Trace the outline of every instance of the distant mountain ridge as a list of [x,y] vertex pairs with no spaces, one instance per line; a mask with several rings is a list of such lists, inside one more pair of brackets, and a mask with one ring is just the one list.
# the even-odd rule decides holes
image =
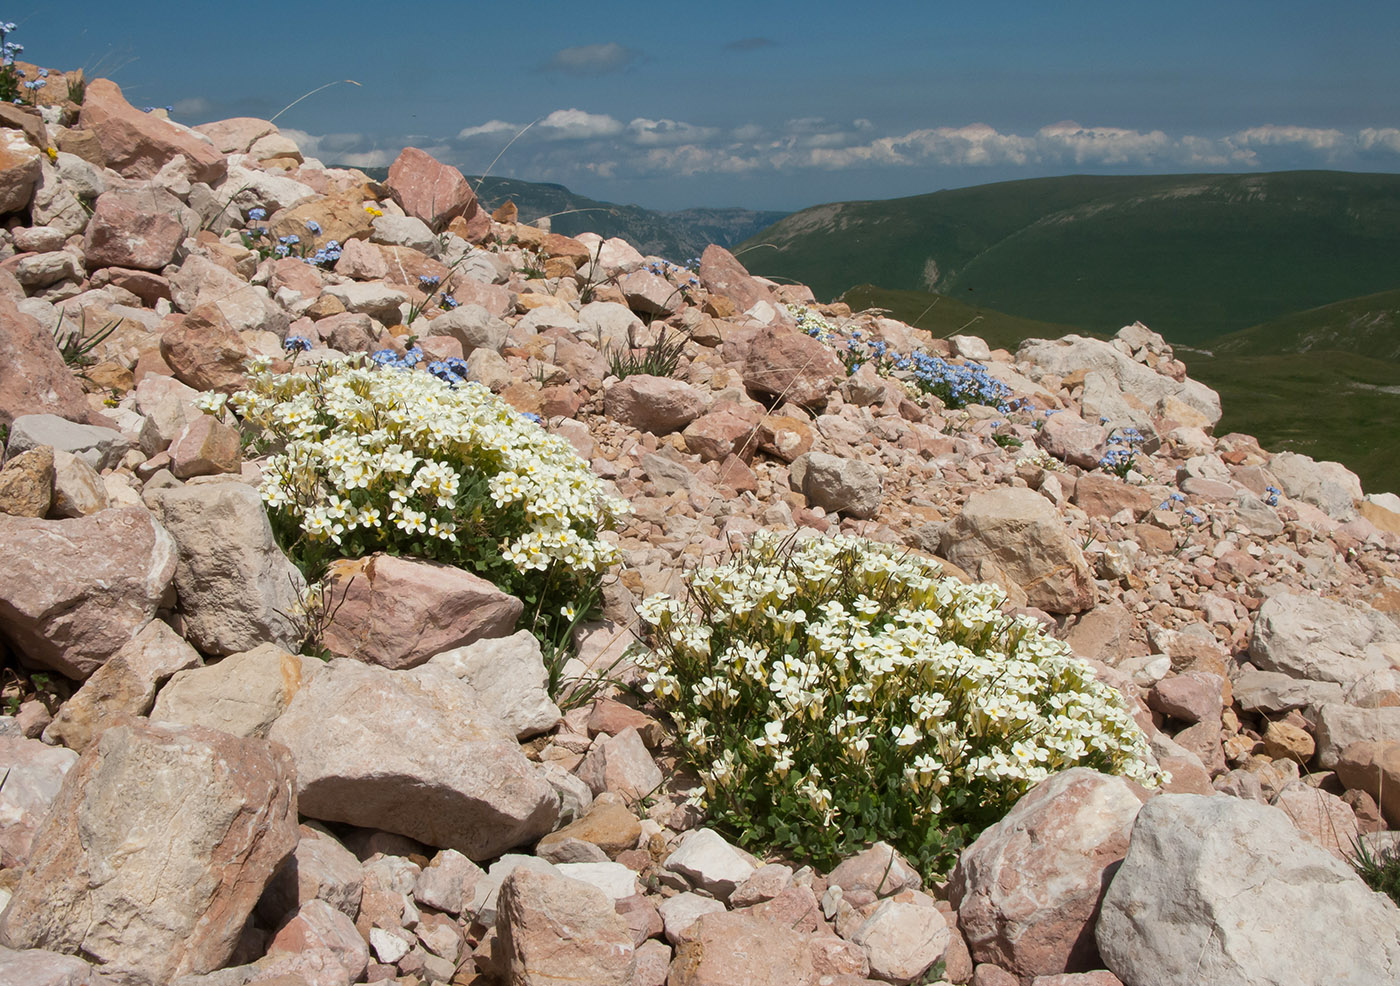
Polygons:
[[797,212],[742,244],[753,272],[807,282],[820,298],[830,298],[861,282],[892,289],[935,291],[1013,315],[1075,325],[1106,334],[1139,319],[1173,341],[1196,343],[1306,309],[1400,287],[1400,175],[1312,171],[1232,175],[1074,176],[998,183],[891,200],[830,203]]
[[[731,247],[786,217],[789,213],[731,208],[697,208],[668,212],[596,200],[577,194],[561,184],[533,182],[509,178],[467,176],[485,209],[492,211],[509,200],[516,202],[521,221],[533,224],[548,215],[552,230],[569,236],[591,231],[607,238],[620,236],[644,254],[659,256],[680,264],[701,254],[709,243]],[[387,168],[361,168],[369,177],[382,181],[387,177]]]

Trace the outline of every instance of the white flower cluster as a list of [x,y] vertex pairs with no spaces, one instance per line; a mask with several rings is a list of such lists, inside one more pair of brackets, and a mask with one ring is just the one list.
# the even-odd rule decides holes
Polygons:
[[712,802],[753,784],[786,789],[804,799],[816,822],[835,824],[860,791],[885,792],[892,772],[924,819],[935,820],[956,788],[1009,805],[1033,785],[1058,770],[1086,764],[1154,787],[1164,779],[1117,690],[1095,679],[1093,669],[1029,618],[1007,618],[1001,589],[940,577],[936,564],[885,545],[850,537],[795,539],[762,532],[730,563],[696,572],[690,584],[692,608],[664,595],[645,599],[638,614],[651,631],[652,650],[642,657],[648,688],[673,712]]
[[[478,383],[454,387],[425,372],[375,368],[358,356],[319,364],[312,373],[271,374],[261,362],[250,367],[251,388],[234,394],[227,403],[278,448],[264,466],[263,498],[270,508],[293,516],[309,539],[336,542],[357,531],[390,543],[420,536],[454,544],[467,525],[499,539],[502,556],[520,571],[543,570],[556,560],[575,570],[600,571],[615,560],[615,547],[597,538],[597,531],[629,508],[625,502],[605,495],[598,479],[567,442],[542,430]],[[481,491],[475,499],[463,495],[468,485]]]

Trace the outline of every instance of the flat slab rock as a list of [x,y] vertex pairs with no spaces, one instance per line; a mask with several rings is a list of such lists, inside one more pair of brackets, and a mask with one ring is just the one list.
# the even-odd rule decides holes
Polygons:
[[137,982],[165,983],[179,975],[217,970],[230,959],[246,921],[279,864],[298,841],[292,762],[285,750],[261,740],[242,739],[199,727],[158,727],[135,721],[108,729],[67,774],[49,815],[36,834],[29,862],[0,921],[0,944],[17,949],[38,948],[85,956],[113,974]]
[[300,811],[309,817],[399,833],[434,847],[455,849],[474,860],[489,860],[516,846],[533,842],[554,828],[560,797],[516,744],[514,730],[482,706],[469,686],[436,666],[396,672],[341,657],[303,684],[269,732],[269,739],[289,747],[296,763]]
[[1295,986],[1299,984],[1375,984],[1400,982],[1400,910],[1385,896],[1371,891],[1347,864],[1303,838],[1283,811],[1251,801],[1219,796],[1158,795],[1139,811],[1126,857],[1104,896],[1095,936],[1105,964],[1124,982],[1137,986],[1195,986],[1202,983],[1228,983],[1243,986]]

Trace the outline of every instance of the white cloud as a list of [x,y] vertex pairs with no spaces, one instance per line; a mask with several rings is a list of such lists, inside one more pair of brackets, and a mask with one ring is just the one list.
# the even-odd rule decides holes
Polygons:
[[559,50],[543,65],[546,69],[576,75],[598,75],[621,70],[639,58],[641,53],[614,42],[571,47]]
[[575,109],[553,111],[539,122],[539,127],[552,139],[583,140],[614,136],[620,133],[625,128],[621,122],[607,114],[594,114]]
[[475,137],[518,132],[523,125],[509,123],[505,121],[493,119],[484,124],[462,129],[457,135],[457,140],[467,140]]
[[1327,151],[1341,149],[1345,144],[1355,144],[1339,130],[1310,128],[1298,126],[1286,126],[1266,125],[1238,131],[1228,139],[1235,145],[1244,147],[1259,146],[1284,146],[1293,145],[1317,151]]
[[1400,129],[1392,128],[1365,128],[1358,135],[1358,144],[1361,150],[1365,151],[1380,150],[1400,154]]
[[627,126],[628,136],[634,143],[644,146],[662,146],[701,142],[711,140],[720,132],[714,128],[703,127],[668,119],[653,120],[644,118],[635,118]]
[[808,116],[773,124],[745,123],[728,129],[669,118],[634,117],[627,124],[609,114],[574,108],[554,110],[528,126],[498,119],[465,128],[449,139],[405,135],[369,137],[355,133],[312,135],[299,131],[285,131],[308,153],[330,162],[383,167],[408,143],[469,171],[484,169],[497,149],[510,145],[493,172],[568,182],[573,176],[586,175],[617,180],[704,175],[775,174],[862,169],[960,169],[967,181],[980,171],[999,178],[1080,170],[1106,170],[1143,173],[1180,171],[1400,165],[1400,128],[1371,128],[1353,131],[1267,124],[1216,137],[1062,121],[1024,132],[1002,131],[986,123],[917,128],[901,132],[882,131],[869,120],[836,121]]

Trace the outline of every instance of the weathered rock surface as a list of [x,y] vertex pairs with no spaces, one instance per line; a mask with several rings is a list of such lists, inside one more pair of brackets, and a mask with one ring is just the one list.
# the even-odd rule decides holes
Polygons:
[[150,712],[151,721],[204,726],[242,737],[265,737],[273,722],[283,713],[305,681],[319,672],[323,666],[317,659],[292,654],[273,644],[263,644],[249,651],[230,655],[212,665],[179,671],[161,689]]
[[1099,966],[1094,930],[1106,875],[1126,854],[1134,821],[1143,803],[1141,791],[1123,779],[1076,767],[1056,775],[1036,786],[999,822],[986,830],[961,856],[949,884],[949,900],[957,910],[960,927],[975,961],[995,964],[1022,977],[1089,970]]
[[1249,658],[1259,669],[1284,673],[1298,679],[1335,682],[1350,690],[1367,678],[1387,688],[1400,681],[1395,669],[1400,662],[1400,627],[1373,610],[1313,596],[1287,593],[1272,596],[1264,601],[1255,620],[1249,644]]
[[612,901],[600,890],[575,879],[521,868],[506,876],[500,891],[497,916],[497,932],[507,959],[509,981],[524,986],[560,986],[581,982],[606,986],[631,986],[635,969],[634,946],[627,922],[613,910]]
[[858,518],[870,518],[876,516],[880,508],[882,484],[879,472],[867,463],[853,459],[847,459],[821,452],[807,452],[792,461],[790,472],[794,488],[803,493],[809,503],[828,511]]
[[1092,608],[1096,597],[1092,574],[1079,546],[1070,541],[1058,512],[1048,500],[1033,491],[1014,488],[1001,488],[972,495],[943,538],[943,555],[956,565],[981,579],[1013,583],[1024,591],[1030,604],[1051,613],[1074,613]]
[[78,125],[95,134],[107,165],[128,178],[153,178],[177,156],[185,158],[190,179],[213,185],[218,184],[227,173],[227,162],[213,145],[152,114],[140,111],[126,101],[117,85],[106,79],[94,79],[86,87]]
[[429,660],[428,665],[443,668],[470,686],[484,705],[493,710],[523,740],[553,728],[561,719],[560,709],[548,696],[548,672],[544,664],[539,642],[528,630],[521,630],[509,636],[485,638],[463,646],[440,652]]
[[412,668],[427,661],[436,654],[486,638],[506,636],[513,630],[523,611],[523,603],[478,576],[446,564],[380,554],[333,563],[323,592],[332,612],[324,627],[321,643],[331,653],[391,668]]
[[515,846],[534,841],[554,827],[559,797],[521,752],[510,728],[479,704],[471,690],[447,672],[434,668],[392,671],[338,658],[298,690],[285,713],[273,725],[268,738],[291,749],[296,765],[300,811],[309,817],[372,827],[405,835],[431,846],[456,849],[473,860],[490,859]]
[[81,754],[106,728],[131,716],[144,716],[151,710],[158,688],[175,673],[203,664],[199,653],[162,621],[152,620],[88,678],[73,696],[65,702],[43,733],[46,742],[58,743]]
[[108,729],[70,771],[48,818],[35,837],[30,861],[0,922],[0,943],[12,948],[41,948],[90,957],[106,971],[141,982],[163,984],[184,973],[205,973],[221,967],[232,954],[244,923],[273,873],[297,842],[293,768],[285,750],[262,741],[241,739],[198,727],[171,729],[134,723]]
[[[1323,849],[1301,839],[1283,811],[1235,798],[1163,795],[1149,801],[1138,814],[1127,855],[1105,893],[1095,936],[1105,963],[1123,982],[1143,986],[1228,982],[1251,986],[1282,986],[1300,983],[1376,983],[1393,981],[1400,972],[1400,909],[1365,885],[1350,866]],[[1279,914],[1289,914],[1289,934],[1279,936],[1275,931]]]
[[119,651],[150,622],[166,594],[176,569],[176,547],[167,531],[143,508],[120,508],[77,519],[52,521],[0,516],[0,541],[6,545],[7,563],[0,567],[0,634],[30,660],[81,681]]
[[266,642],[296,651],[304,629],[295,621],[306,582],[277,545],[257,490],[236,480],[160,491],[153,499],[153,506],[178,546],[180,559],[173,576],[187,639],[205,654],[222,655],[249,651]]
[[4,776],[0,790],[0,863],[7,869],[20,869],[28,860],[35,833],[47,815],[65,776],[79,758],[72,750],[49,747],[38,741],[15,736],[0,736],[0,775]]

